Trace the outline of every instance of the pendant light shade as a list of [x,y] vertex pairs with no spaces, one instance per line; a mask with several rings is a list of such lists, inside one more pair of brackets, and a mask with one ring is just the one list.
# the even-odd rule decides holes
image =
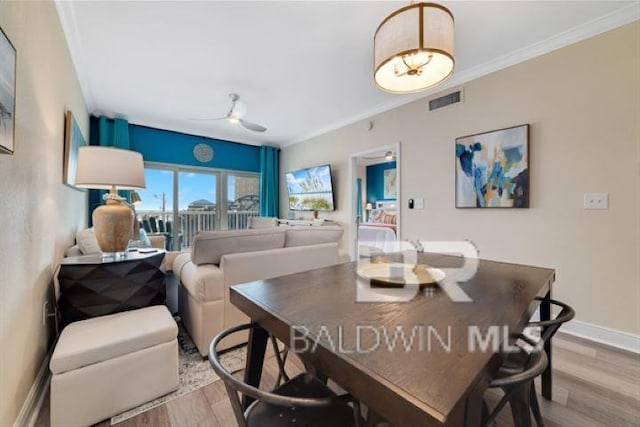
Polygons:
[[388,92],[401,94],[418,92],[439,84],[452,75],[454,67],[454,19],[452,14],[446,7],[433,3],[417,3],[397,10],[383,20],[376,31],[374,38],[374,80],[379,87]]

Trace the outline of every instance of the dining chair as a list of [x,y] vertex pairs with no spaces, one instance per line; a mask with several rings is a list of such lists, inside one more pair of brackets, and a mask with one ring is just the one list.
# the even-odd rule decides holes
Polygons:
[[[239,427],[250,427],[267,426],[274,427],[299,425],[309,427],[361,427],[363,422],[358,401],[348,394],[337,395],[321,381],[308,373],[302,373],[290,379],[284,368],[287,352],[281,354],[276,339],[270,336],[279,370],[275,388],[270,392],[251,386],[232,375],[220,362],[220,353],[217,349],[219,343],[229,335],[258,327],[254,322],[234,327],[224,330],[214,337],[209,348],[209,359],[211,366],[223,381]],[[243,412],[239,394],[255,399]]]
[[[513,351],[507,355],[507,361],[515,368],[515,361],[518,361],[519,370],[511,369],[500,369],[489,385],[489,388],[501,388],[505,394],[491,412],[487,404],[483,402],[482,426],[489,427],[493,425],[497,416],[508,402],[510,406],[515,426],[522,427],[530,427],[532,407],[530,405],[533,379],[544,372],[548,364],[548,360],[546,354],[542,348],[535,340],[523,334],[516,334],[511,337],[516,340]],[[533,398],[537,400],[535,396],[535,390],[533,390]]]
[[[529,322],[525,328],[526,329],[541,328],[540,335],[540,340],[536,345],[542,348],[556,333],[563,324],[568,322],[575,317],[575,310],[567,304],[553,299],[548,300],[552,308],[559,308],[561,312],[554,318],[549,320]],[[537,399],[535,385],[532,381],[530,393],[530,403],[532,411],[538,427],[544,427],[544,422]],[[538,297],[537,300],[543,302],[544,298]]]
[[[528,335],[526,341],[538,350],[542,350],[546,342],[553,338],[561,325],[573,319],[575,315],[574,309],[565,303],[555,300],[550,299],[548,301],[552,307],[560,308],[560,310],[557,316],[553,319],[541,321],[531,321],[525,327],[525,329],[541,328],[540,337],[537,341]],[[511,403],[513,413],[513,406],[526,407],[530,408],[538,427],[544,427],[544,423],[536,393],[534,381],[530,381],[528,393],[521,393],[517,396],[526,400],[520,401],[514,396]],[[511,375],[518,375],[524,371],[528,360],[528,353],[518,352],[507,354],[505,359],[499,370],[497,378],[507,378]],[[544,301],[544,298],[538,297],[537,301]]]

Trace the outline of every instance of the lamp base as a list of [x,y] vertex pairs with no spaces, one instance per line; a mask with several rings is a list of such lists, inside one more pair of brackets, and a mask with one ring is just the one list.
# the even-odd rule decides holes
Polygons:
[[103,252],[108,253],[122,252],[126,250],[133,233],[134,215],[133,210],[119,202],[108,200],[106,205],[101,205],[94,210],[92,215],[95,233],[99,246]]

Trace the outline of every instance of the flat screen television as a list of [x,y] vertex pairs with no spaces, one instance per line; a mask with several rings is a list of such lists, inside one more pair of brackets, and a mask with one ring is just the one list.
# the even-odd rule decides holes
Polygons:
[[332,211],[335,209],[331,175],[331,169],[329,165],[324,165],[286,173],[286,180],[288,192],[289,204],[289,209],[293,211]]

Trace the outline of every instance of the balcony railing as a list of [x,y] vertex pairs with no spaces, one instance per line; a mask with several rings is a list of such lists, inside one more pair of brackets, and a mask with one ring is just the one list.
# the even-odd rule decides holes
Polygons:
[[170,211],[152,210],[140,210],[136,212],[139,220],[143,223],[144,229],[148,228],[151,233],[158,232],[167,234],[167,249],[173,249],[173,238],[179,239],[179,248],[183,249],[191,247],[195,235],[200,231],[216,230],[221,228],[231,230],[242,229],[246,229],[248,224],[248,218],[259,215],[258,211],[231,211],[227,212],[227,222],[226,227],[221,227],[217,225],[217,213],[214,211],[205,211],[189,210],[179,211],[177,224],[173,219],[173,213]]

